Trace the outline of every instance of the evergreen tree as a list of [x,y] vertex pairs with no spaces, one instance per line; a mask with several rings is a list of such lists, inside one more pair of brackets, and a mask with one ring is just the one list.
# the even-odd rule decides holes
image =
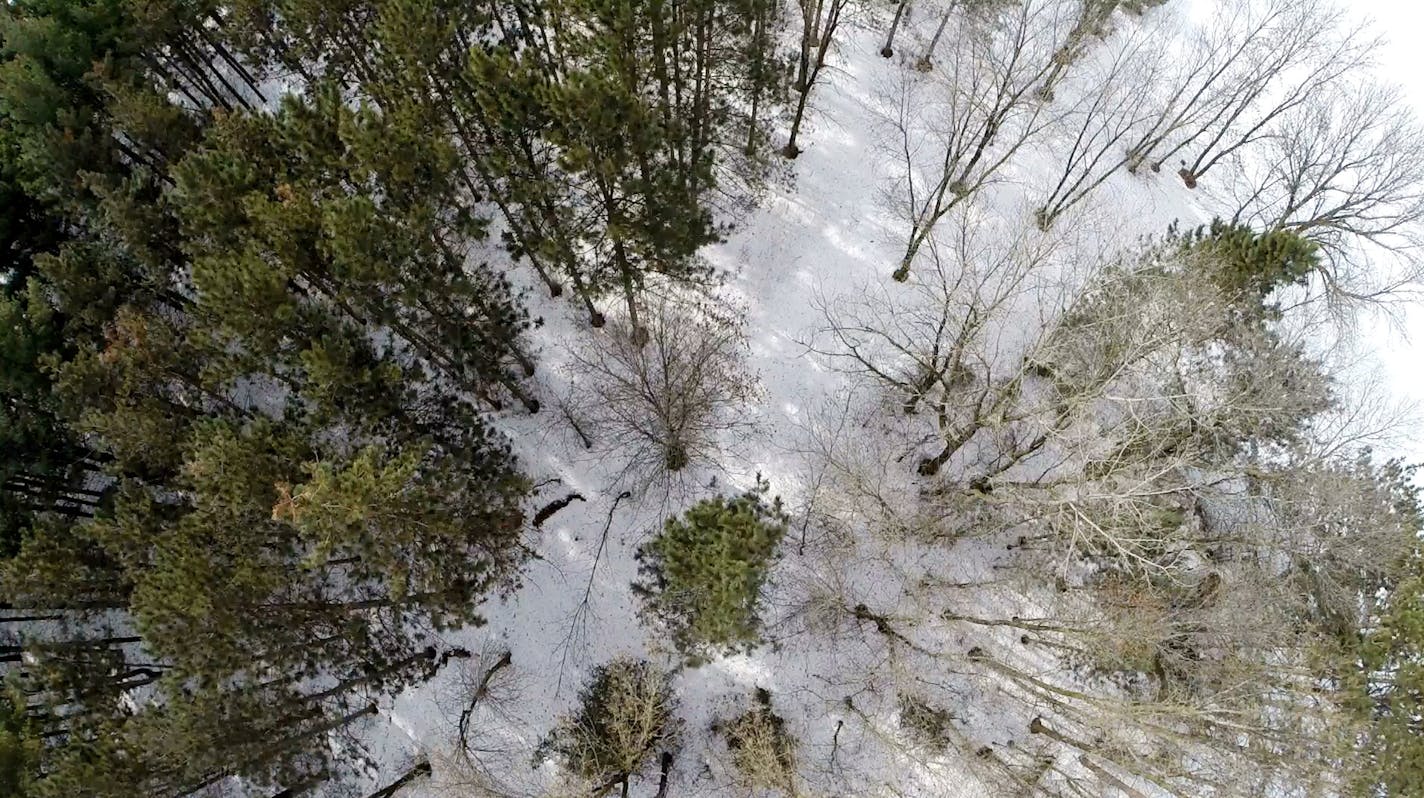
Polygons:
[[1368,635],[1364,647],[1362,664],[1366,677],[1359,704],[1366,723],[1366,735],[1358,753],[1361,759],[1355,792],[1360,796],[1393,798],[1419,794],[1424,788],[1424,736],[1418,709],[1424,702],[1424,569],[1419,568],[1421,560],[1417,552],[1411,555],[1413,573],[1393,590],[1378,627]]
[[[1361,724],[1355,750],[1349,752],[1355,766],[1350,787],[1361,798],[1401,798],[1424,790],[1424,733],[1418,708],[1424,705],[1424,553],[1417,547],[1399,554],[1401,577],[1393,583],[1363,582],[1361,599],[1374,606],[1363,624],[1352,618],[1345,638],[1347,659],[1339,665],[1354,696],[1352,703]],[[1415,477],[1416,469],[1393,461],[1377,471],[1376,487],[1397,519],[1418,534],[1424,524]]]
[[[461,244],[482,235],[480,223],[453,198],[454,153],[444,137],[428,135],[429,107],[418,103],[352,109],[319,88],[275,119],[241,114],[259,96],[243,59],[225,48],[225,13],[205,4],[116,2],[77,4],[20,3],[6,9],[0,44],[0,173],[49,223],[11,246],[3,299],[7,360],[0,431],[29,450],[4,473],[4,496],[16,512],[0,583],[6,605],[73,621],[74,640],[28,637],[17,647],[31,662],[24,686],[48,741],[33,792],[47,796],[186,794],[233,774],[263,784],[313,783],[331,772],[326,737],[371,712],[358,694],[398,688],[430,674],[434,653],[418,631],[432,623],[469,622],[480,594],[510,573],[525,484],[502,441],[450,382],[498,404],[500,390],[534,405],[517,381],[533,367],[515,340],[526,322],[506,283],[490,269],[467,270]],[[136,628],[140,635],[95,637],[99,616]]]
[[0,469],[0,558],[13,555],[18,548],[21,531],[37,512],[52,512],[73,517],[91,516],[103,497],[94,479],[99,460],[67,428],[54,401],[52,379],[43,366],[45,359],[61,356],[65,345],[54,312],[43,297],[39,281],[27,277],[19,290],[0,294],[0,445],[10,454]]
[[1215,220],[1209,226],[1200,228],[1186,237],[1185,245],[1211,254],[1212,279],[1224,296],[1246,308],[1261,308],[1270,318],[1279,315],[1279,307],[1266,303],[1271,294],[1279,288],[1302,285],[1319,267],[1319,246],[1293,231],[1283,230],[1255,231],[1246,226]]
[[180,164],[175,202],[179,205],[200,303],[225,337],[243,340],[246,351],[272,357],[292,340],[285,330],[302,321],[303,305],[314,302],[354,324],[389,329],[434,368],[497,405],[490,386],[501,386],[533,411],[539,406],[518,381],[534,367],[517,338],[527,322],[506,281],[487,268],[467,269],[456,241],[478,233],[478,223],[449,202],[455,155],[447,143],[428,132],[434,121],[418,106],[352,110],[341,102],[334,86],[318,89],[311,103],[290,98],[276,117],[237,117],[215,130],[209,145]]
[[259,786],[304,781],[324,774],[330,750],[321,739],[374,713],[374,705],[365,702],[346,710],[323,712],[320,706],[304,702],[292,688],[280,685],[239,691],[183,690],[171,701],[131,716],[119,716],[76,738],[54,754],[45,777],[35,784],[35,795],[44,798],[118,798],[136,795],[188,795],[238,775]]
[[646,274],[657,273],[684,280],[704,277],[706,268],[694,257],[699,248],[719,235],[710,198],[720,179],[734,175],[734,154],[751,152],[748,172],[752,184],[764,166],[764,120],[744,116],[737,105],[757,109],[776,86],[769,28],[779,20],[774,4],[648,0],[571,0],[548,7],[548,17],[581,22],[550,24],[555,42],[530,42],[529,57],[559,66],[555,77],[535,93],[548,118],[548,139],[558,147],[560,167],[584,185],[579,204],[595,223],[580,226],[582,246],[593,254],[596,287],[617,287],[623,294],[634,328],[639,327],[636,298]]
[[26,710],[27,701],[23,693],[17,689],[7,686],[0,694],[0,793],[13,798],[26,798],[30,796],[35,777],[39,769],[43,745],[42,737]]
[[582,182],[562,172],[555,147],[538,133],[549,126],[549,115],[539,97],[540,87],[550,80],[549,66],[539,59],[517,57],[510,47],[471,50],[465,73],[457,76],[457,85],[464,87],[459,113],[476,124],[458,126],[467,152],[477,153],[478,175],[483,190],[501,210],[509,229],[504,242],[514,258],[527,258],[556,297],[563,292],[561,278],[568,280],[588,313],[593,326],[602,327],[605,319],[592,303],[597,291],[605,286],[579,255],[579,230],[584,224],[576,199]]
[[633,586],[643,598],[646,613],[664,626],[677,649],[695,663],[707,656],[753,646],[759,641],[760,623],[758,605],[767,575],[786,527],[787,518],[781,511],[779,499],[768,504],[764,499],[767,483],[761,483],[756,489],[733,499],[718,497],[695,504],[680,517],[668,518],[662,531],[638,551],[643,580]]
[[489,200],[502,215],[510,252],[529,261],[555,296],[568,280],[596,326],[602,321],[591,300],[607,292],[620,292],[636,316],[636,296],[649,273],[696,280],[708,274],[693,254],[718,234],[712,199],[716,193],[755,192],[767,170],[768,110],[782,99],[775,34],[781,21],[779,6],[767,0],[646,0],[590,3],[574,0],[547,5],[454,3],[449,0],[395,0],[333,4],[288,0],[270,3],[253,0],[232,13],[256,51],[307,75],[318,62],[330,82],[358,89],[386,111],[402,103],[419,103],[460,144],[463,205]]

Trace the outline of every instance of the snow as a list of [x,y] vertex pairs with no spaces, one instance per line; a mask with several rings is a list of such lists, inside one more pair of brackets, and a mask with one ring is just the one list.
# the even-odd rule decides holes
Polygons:
[[[886,20],[858,20],[849,27],[813,97],[793,178],[772,190],[706,258],[729,277],[723,296],[746,307],[751,366],[761,379],[762,399],[752,411],[759,431],[715,476],[718,485],[691,497],[645,496],[615,504],[617,462],[588,456],[553,411],[502,420],[535,482],[549,480],[530,504],[535,509],[574,490],[587,498],[556,513],[526,541],[541,556],[530,561],[517,589],[484,605],[485,626],[447,632],[444,642],[475,652],[382,707],[381,720],[367,729],[369,755],[387,765],[372,784],[389,782],[412,756],[429,755],[436,775],[406,788],[410,797],[480,794],[453,789],[459,779],[442,764],[455,742],[454,725],[474,682],[504,649],[512,656],[473,717],[471,742],[509,795],[544,795],[554,781],[553,767],[531,768],[530,754],[558,716],[569,711],[590,668],[621,654],[645,657],[672,669],[678,658],[640,623],[630,584],[637,575],[633,554],[666,515],[704,495],[750,486],[760,473],[793,511],[805,508],[821,486],[815,440],[836,440],[848,455],[876,466],[891,489],[910,490],[907,467],[883,430],[861,425],[859,412],[875,401],[805,346],[824,319],[818,308],[836,296],[911,290],[890,281],[907,233],[885,205],[900,167],[886,151],[887,87],[900,78],[920,79],[910,66],[919,29],[937,20],[910,18],[894,60],[878,56]],[[1013,686],[966,658],[970,648],[1018,649],[1019,630],[933,620],[945,611],[992,618],[1042,615],[1034,600],[1044,587],[1031,575],[1004,570],[1004,541],[970,534],[938,545],[834,530],[811,518],[804,553],[798,550],[804,522],[798,517],[784,545],[765,612],[769,644],[676,674],[685,741],[674,763],[670,796],[736,795],[724,746],[710,726],[747,708],[754,688],[765,688],[801,744],[799,759],[810,795],[892,794],[971,798],[1007,794],[975,750],[991,745],[998,757],[1012,758],[1031,717]],[[1209,186],[1192,193],[1166,170],[1161,175],[1116,175],[1069,221],[1079,251],[1110,249],[1162,231],[1175,219],[1190,227],[1211,218]],[[985,225],[1026,225],[1059,149],[1051,139],[1019,155],[979,202]],[[940,753],[915,753],[886,741],[898,737],[894,682],[911,682],[953,712],[963,742]],[[535,331],[544,396],[566,395],[572,342],[589,334],[578,307],[530,290],[529,299],[544,323]],[[889,645],[867,622],[825,611],[807,597],[839,595],[847,606],[863,603],[878,616],[930,618],[904,627],[913,645],[955,656],[938,659]],[[993,589],[925,591],[906,581],[912,577],[954,582],[996,579]],[[1016,664],[1047,675],[1059,667],[1046,653]],[[655,764],[630,794],[652,796],[658,786]]]

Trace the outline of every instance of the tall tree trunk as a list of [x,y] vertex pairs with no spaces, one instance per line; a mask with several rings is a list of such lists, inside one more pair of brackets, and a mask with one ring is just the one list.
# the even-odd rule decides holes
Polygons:
[[305,703],[315,704],[349,691],[355,687],[374,682],[424,660],[433,665],[436,655],[435,647],[430,646],[420,652],[406,657],[360,677],[341,681],[329,688],[303,697]]
[[802,152],[797,143],[797,139],[810,93],[810,88],[808,84],[804,89],[798,92],[797,104],[795,109],[787,143],[782,150],[782,155],[789,159],[795,159]]
[[589,314],[590,325],[596,329],[601,328],[606,324],[606,318],[594,305],[590,290],[584,280],[581,273],[576,269],[570,270],[570,276],[574,284],[575,292]]
[[194,60],[194,70],[201,70],[205,67],[221,85],[227,96],[239,103],[246,110],[254,110],[251,102],[231,83],[214,62],[212,58],[190,42],[183,42],[183,46]]
[[[814,19],[808,17],[803,19],[804,31],[797,84],[798,98],[788,141],[782,151],[784,157],[794,160],[800,153],[797,138],[809,100],[810,94],[826,64],[826,59],[847,0],[816,0],[814,6],[805,7],[804,14],[814,14]],[[826,8],[826,3],[830,4],[826,19],[821,21],[821,15]]]
[[[257,755],[202,777],[197,783],[178,788],[178,791],[172,794],[172,798],[188,798],[199,793],[214,784],[255,765],[267,762],[273,757],[313,737],[328,733],[344,727],[359,719],[368,715],[374,715],[378,710],[376,703],[370,703],[359,709],[314,728],[282,739],[262,749]],[[311,716],[303,716],[292,721],[306,719]]]
[[880,51],[881,57],[889,58],[894,55],[893,42],[904,14],[907,9],[910,0],[900,0],[894,16],[885,43]]
[[632,268],[623,252],[624,247],[621,241],[615,244],[615,248],[619,253],[620,270],[622,285],[634,342],[640,347],[648,341],[648,334],[641,324],[637,306],[633,272]]
[[916,63],[916,68],[920,71],[929,71],[933,66],[932,57],[952,15],[958,4],[957,0],[949,3],[933,37],[927,47],[925,52]]
[[116,636],[111,637],[50,642],[37,642],[33,645],[39,649],[50,651],[58,651],[103,648],[141,642],[142,638],[138,636]]
[[752,90],[749,112],[748,133],[744,152],[747,156],[754,156],[757,150],[757,136],[760,102],[765,82],[766,62],[762,56],[767,46],[765,41],[767,25],[766,20],[766,10],[756,14],[753,24],[752,40],[755,51],[751,74]]
[[[204,40],[205,44],[233,69],[252,93],[264,104],[268,101],[261,91],[258,82],[248,69],[227,48],[222,42],[212,38],[202,24],[194,26],[197,34]],[[209,17],[216,19],[215,14]]]
[[316,787],[328,780],[327,775],[323,774],[311,777],[285,788],[270,797],[272,798],[296,798],[309,792]]
[[666,798],[669,782],[670,770],[674,759],[673,754],[669,751],[664,751],[661,755],[659,785],[655,798]]
[[30,615],[8,616],[0,617],[0,624],[7,623],[42,622],[47,621],[61,620],[64,616],[60,614],[45,614],[43,615]]
[[423,761],[413,767],[389,785],[367,796],[367,798],[390,798],[415,779],[431,774],[431,767],[428,761]]

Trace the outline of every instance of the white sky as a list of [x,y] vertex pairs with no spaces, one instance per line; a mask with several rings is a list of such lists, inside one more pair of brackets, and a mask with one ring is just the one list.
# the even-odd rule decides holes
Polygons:
[[1378,30],[1390,40],[1379,56],[1379,63],[1385,75],[1405,88],[1416,108],[1424,110],[1424,50],[1418,38],[1424,31],[1424,7],[1416,0],[1351,0],[1351,5],[1364,16],[1374,21]]
[[[1419,116],[1424,120],[1424,3],[1419,0],[1348,0],[1350,6],[1375,23],[1376,30],[1389,39],[1377,54],[1379,72],[1385,80],[1399,85]],[[1413,399],[1424,407],[1424,308],[1416,304],[1403,309],[1404,329],[1381,322],[1371,324],[1371,339],[1395,389],[1402,397]],[[1416,461],[1424,461],[1424,438],[1416,435],[1413,441],[1402,442],[1400,453]]]

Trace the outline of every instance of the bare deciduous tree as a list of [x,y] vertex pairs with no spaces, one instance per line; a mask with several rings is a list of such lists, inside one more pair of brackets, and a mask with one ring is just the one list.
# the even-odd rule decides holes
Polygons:
[[522,692],[519,671],[508,648],[488,644],[473,657],[456,662],[452,678],[435,698],[451,741],[429,757],[433,769],[431,792],[449,798],[520,798],[537,793],[537,786],[530,783],[517,783],[500,770],[503,763],[526,756],[528,751],[510,740],[510,734],[488,734],[495,721],[504,730],[519,726],[515,708],[519,706]]
[[1006,7],[998,6],[956,16],[954,34],[958,44],[927,80],[902,74],[896,100],[895,139],[904,173],[901,179],[907,195],[895,201],[910,224],[906,253],[893,276],[904,282],[915,258],[942,218],[992,179],[1001,167],[1045,127],[1046,108],[1031,96],[1053,67],[1053,58],[1063,33],[1058,6],[1053,0],[1030,0]]
[[637,490],[656,484],[674,485],[688,467],[715,464],[731,438],[752,428],[746,410],[757,391],[756,378],[745,366],[746,343],[742,334],[740,317],[708,303],[654,298],[642,318],[646,341],[624,320],[610,320],[606,336],[587,345],[573,356],[580,376],[578,407],[597,450],[623,459],[622,476],[632,480]]
[[[1200,147],[1195,163],[1181,172],[1190,187],[1214,163],[1234,150],[1251,144],[1273,118],[1360,65],[1368,44],[1357,29],[1344,29],[1338,11],[1313,0],[1266,0],[1259,2],[1220,4],[1205,25],[1169,42],[1172,54],[1165,77],[1152,89],[1162,95],[1161,112],[1131,146],[1131,171],[1148,164],[1154,172],[1184,149]],[[1285,92],[1272,108],[1258,107],[1277,91]]]
[[898,0],[890,27],[885,41],[880,51],[880,55],[885,58],[891,58],[894,54],[894,39],[910,5],[910,0]]
[[796,142],[811,93],[826,65],[828,54],[835,40],[835,36],[850,0],[797,0],[802,18],[802,27],[793,88],[797,95],[788,141],[781,152],[785,157],[794,159],[802,152]]
[[[1424,268],[1424,128],[1393,88],[1344,80],[1335,87],[1319,91],[1283,113],[1262,133],[1249,154],[1238,160],[1240,179],[1232,190],[1235,219],[1258,228],[1293,230],[1319,244],[1324,257],[1321,275],[1330,293],[1344,299],[1365,300],[1385,297],[1418,278]],[[1395,262],[1393,269],[1379,258],[1380,254]]]
[[1191,163],[1183,163],[1182,177],[1191,187],[1212,168],[1261,139],[1286,114],[1364,66],[1380,41],[1368,36],[1362,26],[1347,19],[1345,9],[1328,0],[1268,0],[1262,3],[1225,4],[1224,26],[1209,36],[1214,41],[1241,40],[1240,53],[1228,43],[1225,55],[1229,57],[1230,75],[1221,80],[1222,93],[1211,102],[1213,111],[1194,125],[1189,139],[1196,155]]
[[943,35],[950,26],[950,22],[957,14],[976,15],[985,15],[1000,11],[1009,6],[1016,4],[1019,0],[950,0],[946,4],[935,31],[925,46],[922,55],[915,61],[915,68],[922,72],[930,71],[934,65],[933,58]]
[[868,288],[856,298],[823,303],[828,322],[813,349],[840,369],[870,375],[895,394],[905,415],[928,409],[935,420],[940,452],[919,463],[920,474],[932,475],[985,428],[987,421],[1010,411],[1024,367],[1014,353],[1021,325],[1009,324],[1017,311],[1033,316],[1035,302],[1050,285],[1044,280],[1054,243],[1049,237],[1029,231],[999,231],[966,205],[951,217],[951,232],[931,244],[934,268],[909,287],[909,300],[883,289]]
[[938,269],[913,286],[910,300],[868,291],[853,300],[826,302],[828,323],[815,349],[838,368],[869,376],[897,397],[905,414],[928,410],[934,430],[919,443],[931,452],[919,461],[918,472],[964,488],[990,508],[1013,507],[1011,524],[1030,520],[1063,542],[1068,557],[1094,554],[1136,573],[1162,573],[1161,547],[1179,526],[1169,503],[1211,485],[1220,475],[1211,467],[1230,460],[1243,446],[1270,447],[1288,443],[1300,423],[1325,408],[1327,385],[1301,348],[1241,316],[1211,280],[1213,252],[1171,242],[1105,265],[1076,280],[1055,272],[1053,239],[1024,232],[1012,240],[968,214],[960,214],[955,246],[934,246]]
[[[1235,796],[1328,785],[1349,743],[1349,725],[1328,675],[1331,652],[1361,624],[1365,597],[1390,578],[1387,552],[1405,548],[1413,533],[1378,472],[1345,459],[1330,424],[1314,423],[1331,405],[1330,381],[1290,333],[1237,306],[1211,277],[1218,251],[1171,242],[1111,261],[1074,279],[1048,278],[1059,259],[1043,239],[1025,235],[1018,244],[966,223],[964,245],[934,247],[946,265],[942,281],[917,280],[908,299],[829,301],[824,355],[837,367],[869,377],[912,411],[951,399],[922,446],[950,446],[950,457],[932,457],[920,499],[963,536],[1009,542],[1007,558],[1040,588],[986,599],[984,584],[959,593],[960,586],[905,575],[922,602],[955,595],[936,620],[984,637],[966,653],[943,650],[924,615],[910,608],[893,614],[862,602],[850,614],[885,648],[888,662],[919,674],[957,657],[973,667],[959,682],[964,690],[991,688],[1025,714],[1025,735],[1012,749],[981,748],[1023,795],[1090,796],[1111,789],[1146,795]],[[1047,312],[1034,322],[1014,297],[1029,292]],[[1054,573],[1057,589],[1042,590],[1044,573]],[[1065,667],[1045,668],[1045,652]]]
[[1150,88],[1165,79],[1167,68],[1162,31],[1152,26],[1136,24],[1116,32],[1101,49],[1087,55],[1073,82],[1072,103],[1062,112],[1059,134],[1065,150],[1059,157],[1061,166],[1050,179],[1054,181],[1034,216],[1041,229],[1048,229],[1064,212],[1082,202],[1113,175],[1133,162],[1132,144],[1162,116],[1161,101]]
[[1080,59],[1090,48],[1093,40],[1105,38],[1108,33],[1108,23],[1113,13],[1120,4],[1120,0],[1076,0],[1071,13],[1072,25],[1051,59],[1050,66],[1037,90],[1037,96],[1044,101],[1051,101],[1055,95],[1056,86],[1072,65]]

